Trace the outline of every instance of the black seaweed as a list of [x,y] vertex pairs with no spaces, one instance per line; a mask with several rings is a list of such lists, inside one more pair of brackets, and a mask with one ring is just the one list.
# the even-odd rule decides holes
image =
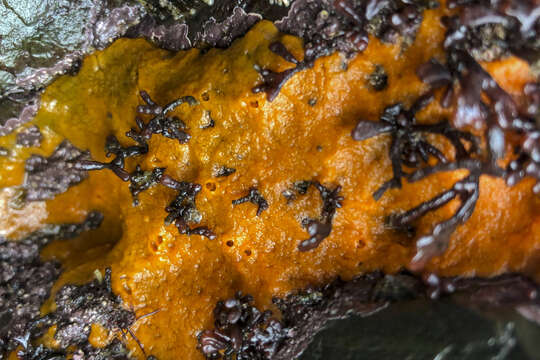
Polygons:
[[150,171],[143,171],[139,165],[137,165],[136,170],[130,174],[130,182],[129,189],[131,194],[133,198],[133,205],[135,206],[139,205],[138,194],[152,187],[160,182],[166,168],[155,168]]
[[[488,142],[486,159],[477,158],[479,142],[472,134],[455,129],[447,122],[430,125],[415,125],[414,111],[409,111],[407,116],[403,114],[403,108],[398,105],[386,109],[379,123],[360,121],[352,133],[353,139],[362,140],[389,131],[392,135],[392,141],[389,152],[392,163],[394,177],[382,185],[374,194],[374,199],[379,199],[388,188],[401,188],[401,180],[403,176],[410,182],[419,181],[434,173],[462,169],[469,170],[469,175],[459,181],[450,189],[408,211],[401,214],[392,214],[389,218],[389,225],[398,229],[408,229],[417,220],[428,212],[436,210],[455,199],[460,201],[461,205],[451,218],[434,226],[430,234],[421,235],[416,241],[416,253],[409,265],[412,270],[421,270],[432,257],[443,254],[447,247],[451,234],[472,215],[479,195],[479,180],[481,175],[487,175],[501,177],[505,176],[505,171],[495,164],[495,160],[500,157],[500,134],[487,134]],[[450,141],[454,148],[456,158],[451,161],[439,150],[418,135],[422,133],[429,133],[443,135]],[[430,155],[435,157],[438,162],[435,166],[420,167],[426,165]],[[402,169],[403,165],[417,170],[406,174]],[[425,102],[421,97],[420,102]]]
[[478,60],[494,60],[501,56],[511,53],[528,61],[535,62],[539,60],[540,43],[538,35],[540,31],[540,14],[538,2],[533,0],[491,0],[457,1],[448,1],[449,8],[462,7],[461,14],[449,20],[451,24],[445,45],[460,43],[460,47],[474,56]]
[[213,175],[215,177],[226,177],[231,175],[236,172],[236,169],[225,166],[218,166],[214,168]]
[[184,132],[185,124],[179,119],[175,117],[170,118],[166,115],[184,102],[194,106],[197,102],[192,96],[186,96],[176,100],[162,107],[155,103],[144,90],[139,93],[146,105],[140,105],[137,109],[137,113],[155,115],[146,125],[138,116],[136,120],[139,130],[132,129],[125,134],[138,144],[129,146],[123,146],[114,135],[108,135],[106,142],[105,149],[107,157],[115,156],[110,162],[106,163],[90,160],[81,160],[76,163],[76,168],[86,171],[108,169],[114,172],[121,180],[130,182],[129,189],[133,199],[133,205],[137,206],[139,202],[138,195],[153,186],[160,184],[178,191],[178,195],[166,208],[168,215],[165,220],[166,225],[174,223],[181,234],[205,236],[210,239],[215,239],[215,234],[205,226],[190,228],[189,223],[199,223],[202,215],[196,210],[195,198],[202,188],[199,184],[184,182],[179,182],[165,174],[165,168],[154,168],[150,170],[143,170],[138,164],[131,174],[125,168],[125,158],[147,154],[149,150],[148,142],[153,134],[159,134],[169,138],[176,139],[182,144],[190,140],[190,135]]
[[56,195],[64,192],[70,187],[79,183],[88,176],[87,172],[77,166],[81,162],[87,161],[90,157],[88,152],[83,152],[78,149],[67,140],[64,140],[54,151],[49,158],[38,155],[33,155],[26,160],[25,167],[26,174],[23,186],[26,192],[26,201],[39,201],[52,199]]
[[120,144],[115,135],[109,135],[106,140],[105,149],[107,158],[113,155],[115,156],[111,161],[107,163],[90,160],[84,160],[77,163],[77,168],[87,171],[109,169],[123,181],[130,181],[130,174],[125,169],[125,159],[129,157],[138,156],[148,152],[148,147],[145,142],[138,145],[129,146],[125,147]]
[[99,212],[91,212],[82,223],[59,225],[47,225],[42,229],[34,232],[22,239],[15,241],[10,241],[0,237],[0,357],[21,344],[25,349],[38,334],[34,333],[32,325],[40,316],[40,306],[48,297],[53,284],[60,274],[60,265],[54,261],[41,261],[40,256],[40,250],[46,245],[55,240],[64,240],[76,237],[83,232],[98,228],[102,221],[103,217]]
[[305,195],[307,192],[309,188],[312,183],[310,180],[305,180],[301,181],[297,181],[294,183],[292,188],[284,190],[281,194],[287,199],[287,203],[290,203],[297,198],[296,194],[301,195]]
[[40,147],[41,143],[43,137],[41,133],[39,128],[35,125],[33,125],[23,130],[17,134],[16,139],[16,144],[25,147]]
[[[314,186],[319,192],[323,203],[319,219],[305,219],[304,224],[311,238],[301,241],[298,247],[299,251],[308,251],[317,248],[324,239],[329,236],[332,230],[332,222],[337,209],[337,208],[341,208],[344,198],[338,194],[341,190],[341,186],[337,186],[332,190],[324,186],[317,181],[312,181],[309,184]],[[302,188],[299,190],[306,192],[308,188]]]
[[238,205],[246,202],[250,202],[256,205],[257,205],[257,211],[256,215],[259,216],[262,212],[263,211],[268,209],[268,203],[260,193],[257,188],[251,188],[249,191],[248,195],[247,195],[243,197],[232,201],[233,206],[234,205]]
[[261,360],[273,358],[286,336],[282,323],[272,316],[272,312],[268,310],[263,312],[259,311],[253,304],[253,299],[250,295],[244,296],[238,292],[234,298],[218,302],[214,310],[215,324],[215,329],[202,331],[198,336],[198,347],[207,359],[246,360]]
[[196,209],[195,200],[196,195],[201,191],[201,185],[187,182],[178,182],[167,175],[163,175],[160,180],[161,184],[177,191],[178,193],[175,199],[166,207],[166,211],[169,213],[165,220],[165,225],[175,224],[181,234],[194,235],[199,235],[204,236],[210,239],[214,239],[216,236],[209,228],[205,226],[190,228],[189,224],[194,223],[196,224],[200,222],[202,217],[198,210]]
[[[139,129],[132,129],[126,133],[126,136],[134,140],[138,144],[125,147],[120,144],[117,138],[113,135],[108,136],[106,142],[105,149],[107,157],[115,156],[110,162],[106,163],[90,160],[79,162],[78,167],[86,171],[108,169],[114,172],[118,177],[124,181],[130,181],[132,176],[124,169],[126,158],[142,155],[148,152],[148,142],[153,134],[159,134],[169,138],[178,140],[180,144],[184,144],[192,137],[184,131],[185,125],[179,118],[166,115],[185,102],[193,106],[198,103],[192,96],[186,96],[178,99],[168,104],[163,107],[154,102],[146,91],[140,91],[140,96],[146,104],[137,107],[138,114],[155,115],[147,124],[138,116],[135,120]],[[134,202],[137,202],[134,196]],[[134,173],[138,176],[138,172]]]
[[140,96],[146,104],[137,107],[138,114],[155,115],[146,125],[141,118],[137,117],[136,120],[139,130],[132,129],[125,135],[140,143],[145,143],[151,138],[152,134],[159,134],[172,139],[176,139],[181,144],[187,143],[191,137],[189,134],[184,131],[186,127],[185,123],[177,117],[170,117],[166,115],[182,104],[187,103],[192,106],[198,104],[197,100],[191,96],[187,96],[177,99],[162,107],[153,101],[146,91],[140,91]]
[[304,60],[300,61],[293,56],[281,42],[275,42],[269,45],[269,49],[274,53],[285,59],[287,61],[294,64],[294,67],[281,72],[277,72],[267,69],[262,69],[256,66],[256,70],[259,72],[263,79],[262,84],[255,86],[252,90],[253,93],[266,92],[268,101],[273,101],[277,96],[286,82],[295,74],[313,66],[313,59],[307,57],[307,52]]
[[439,163],[447,163],[448,159],[441,151],[427,140],[425,134],[434,134],[443,136],[453,145],[456,159],[462,159],[478,151],[478,141],[472,134],[454,129],[446,120],[432,125],[417,124],[415,114],[430,103],[434,97],[430,95],[419,98],[408,110],[400,103],[389,106],[384,110],[379,122],[362,120],[358,122],[351,135],[354,140],[360,141],[386,133],[390,134],[392,140],[389,151],[389,156],[392,162],[393,178],[385,182],[373,195],[377,201],[387,189],[402,188],[402,178],[408,175],[403,169],[404,166],[415,169],[428,162],[429,158],[434,157]]
[[504,170],[490,162],[486,162],[477,159],[467,158],[420,169],[408,176],[408,181],[413,182],[421,180],[434,173],[464,169],[469,171],[468,175],[454,184],[451,188],[431,199],[422,203],[416,207],[400,214],[394,214],[389,217],[389,224],[396,228],[405,228],[427,213],[438,209],[453,200],[458,199],[461,204],[451,218],[435,225],[430,233],[420,236],[416,241],[416,252],[409,266],[411,270],[421,270],[432,257],[442,255],[447,248],[451,235],[458,226],[466,222],[474,211],[480,193],[479,176],[486,175],[500,177],[504,175]]
[[[446,65],[433,59],[417,69],[417,74],[422,81],[431,86],[431,91],[422,98],[431,98],[434,90],[444,88],[440,101],[443,108],[455,104],[456,110],[452,124],[457,128],[469,127],[484,132],[484,141],[480,142],[470,133],[458,130],[446,123],[444,133],[436,132],[448,138],[454,147],[455,159],[449,160],[437,148],[431,152],[439,160],[437,165],[420,168],[419,158],[427,164],[427,155],[419,156],[424,150],[408,145],[411,150],[403,151],[396,144],[397,135],[385,119],[378,123],[360,122],[352,134],[354,139],[361,140],[386,132],[393,133],[393,139],[390,151],[394,173],[394,178],[382,186],[374,195],[377,200],[387,188],[401,187],[401,177],[406,177],[409,182],[419,181],[434,173],[464,169],[469,171],[468,175],[437,196],[401,214],[392,214],[388,220],[390,226],[400,229],[409,228],[415,221],[430,211],[434,211],[455,199],[461,204],[451,218],[435,225],[430,233],[422,235],[416,240],[416,252],[410,264],[411,269],[420,271],[432,257],[443,254],[447,247],[451,234],[472,215],[480,192],[479,181],[481,175],[504,178],[511,187],[526,177],[537,179],[533,191],[540,195],[540,130],[534,118],[537,114],[540,101],[540,93],[537,82],[525,85],[524,94],[527,99],[525,106],[519,106],[510,95],[502,89],[477,61],[480,56],[477,49],[489,49],[492,43],[479,35],[500,26],[507,30],[507,50],[519,56],[532,53],[530,46],[537,46],[531,37],[536,37],[540,8],[529,1],[492,1],[492,6],[485,1],[471,1],[450,1],[449,7],[464,6],[461,15],[442,19],[448,29],[444,45],[447,54]],[[517,138],[513,141],[514,151],[506,167],[500,167],[499,161],[506,157],[507,140]],[[417,139],[414,127],[402,128],[408,143]],[[402,164],[415,169],[412,173],[407,174],[402,171]],[[421,125],[422,132],[430,130],[437,125]],[[413,162],[404,162],[411,153]],[[463,140],[469,144],[469,148],[464,147]],[[485,144],[481,150],[478,143]]]

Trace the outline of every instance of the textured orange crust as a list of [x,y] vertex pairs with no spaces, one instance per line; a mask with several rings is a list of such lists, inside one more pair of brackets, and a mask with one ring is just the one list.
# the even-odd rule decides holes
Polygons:
[[[460,172],[437,174],[415,184],[405,184],[402,190],[390,190],[376,203],[371,194],[392,175],[387,153],[390,139],[385,136],[355,143],[349,134],[359,118],[377,120],[384,107],[399,102],[410,104],[427,89],[416,76],[415,69],[432,57],[441,57],[444,32],[439,20],[443,10],[428,10],[414,45],[402,50],[400,45],[387,45],[372,37],[368,49],[351,60],[345,70],[339,53],[317,60],[314,67],[295,75],[271,104],[263,94],[252,94],[251,89],[261,81],[253,65],[279,70],[291,66],[267,49],[270,43],[280,39],[297,58],[303,54],[301,40],[279,34],[271,23],[263,21],[226,50],[213,49],[203,55],[199,50],[172,53],[155,48],[143,40],[118,40],[110,48],[87,57],[78,76],[63,76],[45,90],[35,123],[41,128],[45,138],[41,150],[16,148],[10,158],[0,158],[0,186],[16,186],[22,182],[24,161],[32,152],[48,155],[64,137],[81,149],[89,149],[94,159],[104,161],[105,136],[115,134],[125,145],[133,142],[124,135],[134,124],[136,106],[142,104],[138,92],[145,89],[159,105],[192,94],[201,104],[194,106],[182,105],[172,112],[186,123],[192,138],[186,145],[154,134],[148,155],[127,160],[128,169],[162,167],[175,179],[202,184],[202,191],[196,198],[203,222],[217,234],[216,240],[179,234],[174,225],[164,226],[165,207],[174,197],[174,192],[158,185],[140,195],[140,206],[133,207],[127,184],[108,171],[92,172],[87,180],[45,203],[34,203],[16,212],[3,205],[13,193],[4,189],[0,194],[0,230],[14,238],[47,222],[80,222],[89,210],[100,210],[105,216],[103,227],[68,242],[53,243],[44,250],[43,257],[59,259],[66,269],[53,291],[70,282],[85,282],[92,278],[95,269],[112,268],[113,289],[138,316],[160,309],[158,313],[136,322],[132,329],[147,351],[162,360],[203,358],[196,348],[196,332],[213,325],[212,309],[218,300],[230,297],[238,290],[253,295],[259,308],[271,308],[271,298],[311,284],[322,284],[338,276],[348,280],[358,274],[379,269],[392,274],[408,265],[415,246],[411,238],[385,227],[385,217],[398,210],[406,210],[438,194],[464,175]],[[510,189],[500,179],[481,178],[481,195],[472,218],[453,235],[448,251],[428,264],[427,270],[441,275],[490,276],[509,271],[525,273],[540,281],[540,201],[530,192],[531,182],[525,181]],[[305,217],[316,217],[320,210],[320,198],[313,188],[289,204],[281,193],[298,180],[317,180],[330,187],[342,185],[343,207],[337,210],[331,235],[314,251],[298,252],[298,243],[309,236],[299,223]],[[513,57],[485,66],[503,88],[517,96],[531,76],[527,65]],[[235,206],[230,202],[243,196],[255,185],[270,204],[257,218],[255,205],[248,203]],[[383,66],[389,77],[389,87],[380,93],[369,89],[365,80],[377,64]],[[417,232],[425,232],[436,222],[449,217],[457,205],[453,202],[420,220]],[[452,110],[442,110],[436,101],[418,115],[420,122],[433,123],[451,115]],[[212,174],[215,166],[235,167],[235,174],[215,179]],[[91,342],[101,346],[109,339],[102,329],[92,329]],[[14,147],[14,135],[0,139],[0,146]],[[432,143],[448,150],[450,145],[435,136]],[[128,339],[130,349],[143,357],[135,341]],[[216,122],[213,128],[201,129],[211,118]],[[44,313],[55,307],[52,300],[43,307]]]

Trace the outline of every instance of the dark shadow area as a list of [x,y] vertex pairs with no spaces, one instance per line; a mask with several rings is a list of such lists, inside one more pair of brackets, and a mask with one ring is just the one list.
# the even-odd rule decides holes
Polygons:
[[343,320],[333,321],[328,324],[327,328],[318,334],[300,359],[305,360],[392,360],[396,359],[419,360],[429,359],[440,360],[533,360],[540,359],[540,327],[514,314],[499,314],[495,318],[492,314],[485,316],[447,300],[435,301],[418,300],[394,305],[372,316],[364,318],[356,316]]

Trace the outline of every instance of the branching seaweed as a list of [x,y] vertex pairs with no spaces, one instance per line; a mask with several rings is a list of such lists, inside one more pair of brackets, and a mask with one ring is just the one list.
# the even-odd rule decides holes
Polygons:
[[410,109],[405,109],[401,103],[390,106],[384,110],[379,122],[375,122],[363,120],[359,121],[351,133],[354,140],[360,141],[386,133],[390,134],[392,139],[389,151],[393,172],[393,178],[385,182],[373,195],[377,201],[387,189],[401,188],[402,180],[407,174],[403,169],[404,165],[410,168],[418,168],[423,164],[427,164],[430,157],[434,157],[439,163],[447,163],[448,159],[438,148],[428,142],[424,134],[434,134],[444,136],[454,147],[456,160],[465,158],[471,153],[476,153],[478,149],[477,139],[469,133],[457,130],[446,121],[431,125],[425,125],[417,124],[415,114],[430,103],[434,97],[428,95],[419,99]]
[[140,130],[132,129],[126,133],[126,136],[134,140],[138,144],[125,147],[120,144],[117,138],[113,135],[108,136],[106,142],[105,149],[107,157],[115,156],[110,162],[106,163],[90,160],[79,162],[78,168],[86,171],[108,169],[114,172],[118,177],[124,181],[130,181],[130,175],[125,169],[125,159],[131,157],[142,155],[148,153],[148,142],[153,134],[159,134],[172,139],[177,139],[182,145],[190,139],[190,135],[183,131],[185,125],[179,118],[166,116],[172,111],[185,102],[192,106],[198,103],[192,96],[186,96],[178,99],[162,107],[153,101],[146,91],[141,91],[140,96],[146,104],[137,107],[137,112],[141,114],[155,115],[146,125],[139,116],[135,120]]
[[265,199],[256,188],[251,188],[249,191],[248,195],[247,195],[243,197],[232,201],[233,206],[234,205],[238,205],[246,202],[250,202],[256,205],[257,205],[257,211],[256,215],[259,216],[262,212],[263,211],[268,209],[268,203]]
[[434,226],[429,234],[422,235],[416,241],[416,253],[409,266],[413,271],[422,269],[432,257],[442,255],[447,248],[451,235],[458,226],[466,222],[474,211],[480,192],[479,180],[481,175],[488,175],[498,177],[503,176],[505,170],[489,162],[484,162],[477,159],[468,158],[451,162],[438,164],[434,166],[419,169],[408,176],[408,182],[415,182],[423,179],[432,174],[463,169],[470,171],[468,175],[454,184],[451,188],[431,199],[422,203],[414,208],[400,214],[394,214],[389,217],[389,224],[395,228],[405,228],[429,212],[437,210],[454,199],[458,199],[461,203],[452,217]]
[[178,193],[175,199],[166,207],[166,211],[169,213],[165,220],[165,225],[175,224],[181,234],[194,235],[199,235],[204,236],[210,239],[214,239],[216,236],[210,229],[204,226],[192,228],[189,227],[189,223],[199,223],[202,217],[196,208],[195,203],[195,197],[201,190],[201,185],[187,182],[178,182],[167,175],[163,175],[160,180],[161,184],[177,191]]
[[[435,173],[464,169],[469,171],[468,175],[440,194],[401,214],[394,214],[389,217],[389,224],[396,228],[409,228],[416,220],[454,200],[460,201],[460,206],[450,218],[435,225],[429,234],[421,235],[416,241],[416,252],[410,264],[412,270],[421,270],[432,257],[442,255],[447,248],[451,234],[472,215],[480,192],[479,182],[482,175],[503,178],[511,187],[527,176],[536,179],[534,193],[540,193],[540,131],[533,117],[537,116],[540,94],[538,83],[526,84],[524,91],[527,102],[524,108],[519,106],[511,96],[499,86],[489,73],[480,66],[475,57],[482,57],[474,50],[492,41],[479,33],[488,26],[502,26],[508,33],[508,39],[514,39],[514,43],[505,45],[505,49],[528,60],[531,48],[528,44],[538,45],[531,41],[539,28],[540,6],[526,0],[511,3],[507,1],[495,1],[490,5],[479,6],[481,1],[449,1],[449,7],[464,6],[461,15],[442,19],[448,29],[444,45],[447,52],[446,65],[433,59],[418,68],[416,73],[422,81],[432,87],[428,97],[437,89],[444,89],[440,103],[442,107],[456,106],[453,124],[456,128],[470,127],[484,131],[483,149],[479,149],[478,143],[470,133],[458,130],[447,123],[442,127],[444,131],[431,131],[441,125],[415,125],[414,110],[406,122],[407,116],[401,116],[401,121],[389,121],[383,117],[379,123],[359,122],[352,135],[358,141],[383,133],[392,133],[392,143],[390,149],[394,178],[384,184],[374,195],[377,200],[387,188],[400,187],[402,176],[410,182],[419,181]],[[418,142],[418,132],[437,133],[446,137],[454,147],[455,159],[449,160],[438,150]],[[505,167],[499,167],[500,161],[506,157],[506,148],[511,134],[515,151]],[[420,167],[430,154],[439,160],[435,166]],[[416,170],[407,175],[402,169],[403,164]],[[467,149],[464,142],[470,144]]]
[[449,30],[445,45],[458,42],[462,48],[474,55],[480,54],[480,60],[494,60],[497,55],[503,55],[509,52],[528,61],[533,62],[539,59],[540,42],[538,40],[538,34],[540,30],[540,4],[534,0],[477,0],[473,1],[451,0],[446,5],[452,8],[461,7],[461,14],[451,19],[452,25]]
[[122,146],[114,135],[109,135],[106,140],[105,149],[107,158],[113,155],[115,156],[111,161],[107,163],[90,160],[85,160],[77,162],[77,168],[82,170],[89,171],[106,169],[110,170],[123,181],[128,182],[130,179],[130,174],[125,169],[125,158],[142,155],[148,153],[148,147],[146,143],[139,145],[135,145],[126,147]]
[[266,92],[268,101],[273,101],[277,96],[286,82],[295,74],[301,71],[312,67],[315,60],[305,56],[304,60],[300,61],[294,57],[284,45],[280,42],[274,42],[268,47],[272,52],[278,55],[287,61],[294,64],[296,66],[281,72],[277,72],[267,69],[262,69],[256,66],[256,70],[260,73],[263,78],[262,84],[256,86],[252,89],[253,93]]
[[226,177],[231,175],[235,173],[237,169],[229,167],[222,165],[224,166],[214,166],[212,174],[215,177]]
[[[518,56],[531,52],[530,46],[536,47],[536,54],[540,48],[539,44],[534,41],[540,25],[540,4],[525,0],[513,2],[498,1],[492,6],[482,6],[478,1],[450,2],[450,7],[463,6],[462,15],[444,19],[444,23],[448,28],[444,45],[447,52],[447,64],[443,65],[433,59],[419,68],[417,73],[421,80],[435,89],[447,87],[440,101],[443,106],[449,106],[455,101],[457,109],[455,114],[454,123],[458,128],[472,126],[485,131],[487,147],[487,160],[493,162],[504,157],[508,133],[520,138],[515,145],[515,158],[508,163],[507,171],[504,176],[508,184],[512,186],[527,176],[538,179],[533,191],[540,194],[540,141],[538,125],[534,118],[538,113],[540,101],[540,86],[536,83],[527,83],[522,91],[527,101],[525,108],[519,106],[509,94],[500,87],[487,71],[483,69],[471,54],[472,40],[480,27],[497,25],[502,26],[507,30],[511,38],[507,39],[507,48]],[[526,61],[531,59],[525,55]]]
[[287,203],[291,203],[292,201],[296,199],[296,193],[299,195],[305,195],[307,192],[312,182],[309,180],[304,180],[300,181],[296,181],[291,189],[287,189],[282,192],[282,195],[286,198],[287,202]]
[[166,115],[175,109],[183,103],[187,103],[192,106],[198,104],[197,100],[191,96],[185,96],[171,102],[163,107],[153,101],[146,91],[140,91],[140,96],[147,105],[141,105],[137,107],[138,114],[155,115],[146,125],[140,117],[136,117],[136,123],[140,130],[132,129],[125,134],[139,143],[145,143],[150,139],[153,134],[159,134],[171,139],[176,139],[181,144],[187,143],[191,137],[189,134],[184,131],[186,127],[185,123],[177,117],[170,117]]
[[319,192],[323,203],[319,219],[305,219],[304,224],[310,236],[308,239],[301,241],[298,247],[299,251],[308,251],[317,248],[322,241],[329,236],[332,230],[332,222],[337,209],[341,208],[344,198],[338,194],[341,190],[341,186],[337,186],[332,190],[324,186],[317,181],[313,181],[309,183],[314,186]]
[[136,170],[130,174],[130,184],[129,186],[130,192],[133,198],[133,205],[135,206],[139,205],[138,194],[159,183],[160,182],[166,168],[155,168],[150,171],[143,171],[139,165],[137,165]]
[[150,170],[143,170],[138,164],[134,171],[130,173],[125,169],[125,159],[146,154],[149,150],[148,142],[153,134],[158,134],[173,139],[177,139],[182,145],[190,139],[190,135],[184,132],[185,124],[176,117],[169,117],[167,114],[183,103],[194,105],[198,103],[192,96],[186,96],[178,99],[162,107],[153,101],[146,91],[139,92],[145,104],[138,107],[136,112],[155,116],[146,124],[138,116],[136,120],[139,130],[132,129],[125,134],[138,144],[129,146],[123,146],[114,135],[107,136],[105,148],[107,158],[114,154],[114,159],[107,163],[90,160],[80,160],[76,162],[75,168],[84,171],[107,169],[111,170],[123,181],[130,182],[129,189],[133,199],[133,206],[139,205],[138,194],[158,184],[177,190],[178,195],[166,208],[168,215],[165,220],[165,224],[169,225],[174,223],[181,234],[205,236],[210,239],[214,239],[215,235],[210,229],[204,226],[190,228],[189,223],[200,223],[202,215],[196,210],[195,198],[202,188],[199,184],[178,181],[165,174],[165,168],[154,168]]
[[[394,160],[398,156],[403,156],[401,152],[390,151],[394,169],[398,169],[400,177],[406,177],[409,182],[419,181],[435,173],[464,169],[469,171],[468,175],[454,184],[451,188],[412,209],[401,214],[394,214],[389,217],[389,224],[396,228],[408,228],[417,220],[429,212],[436,210],[455,199],[460,201],[460,205],[452,217],[434,226],[429,234],[422,235],[416,241],[416,252],[409,266],[413,270],[421,270],[432,257],[442,255],[447,248],[450,237],[457,227],[467,221],[473,212],[480,193],[479,180],[482,175],[504,178],[509,185],[514,185],[526,176],[530,176],[540,180],[539,156],[540,152],[539,134],[537,130],[532,130],[533,121],[525,119],[508,117],[510,125],[504,130],[515,129],[519,133],[525,134],[520,146],[516,147],[520,154],[516,160],[511,161],[506,169],[499,167],[496,160],[500,159],[504,156],[505,144],[504,133],[496,120],[487,123],[486,134],[486,148],[481,154],[478,150],[476,142],[471,134],[453,128],[447,123],[444,127],[447,133],[454,134],[449,137],[439,131],[434,132],[446,136],[451,142],[456,152],[456,157],[452,162],[441,156],[437,165],[420,168],[409,174],[404,174],[401,170],[401,162]],[[362,125],[365,138],[379,133],[391,131],[388,125],[382,121],[373,125]],[[510,106],[516,106],[512,99],[504,92],[504,102],[509,101]],[[388,181],[374,194],[375,198],[384,191]],[[470,146],[468,150],[464,147],[459,148],[462,140],[469,142]],[[422,131],[431,130],[430,127],[438,125],[421,125]],[[540,191],[540,187],[537,183],[533,190],[536,192]],[[408,128],[407,132],[413,135],[413,129]],[[364,139],[359,134],[355,139]],[[459,141],[452,140],[453,136]],[[458,101],[458,114],[460,110]]]

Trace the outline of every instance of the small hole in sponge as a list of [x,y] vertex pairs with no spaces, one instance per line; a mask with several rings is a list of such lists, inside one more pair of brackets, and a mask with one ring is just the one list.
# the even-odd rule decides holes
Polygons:
[[230,247],[234,246],[234,242],[231,240],[230,240],[226,242],[226,245]]
[[207,184],[206,182],[206,188],[210,191],[215,191],[216,189],[216,184],[212,182],[208,182]]
[[201,97],[203,101],[209,101],[209,96],[207,92],[205,92],[201,94]]
[[243,252],[248,256],[250,256],[252,254],[251,250],[247,249]]

